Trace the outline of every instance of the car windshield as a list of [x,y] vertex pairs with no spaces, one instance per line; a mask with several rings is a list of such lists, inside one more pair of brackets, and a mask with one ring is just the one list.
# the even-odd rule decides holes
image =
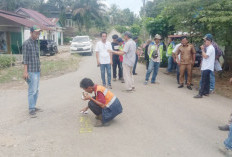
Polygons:
[[73,42],[88,42],[89,41],[89,37],[75,37],[74,39],[73,37]]

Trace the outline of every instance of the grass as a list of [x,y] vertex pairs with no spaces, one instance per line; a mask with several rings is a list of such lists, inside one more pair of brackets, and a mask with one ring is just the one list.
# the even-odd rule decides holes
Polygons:
[[[65,73],[76,71],[78,67],[79,62],[81,57],[78,55],[71,55],[67,58],[62,58],[51,60],[41,60],[41,77],[48,76],[57,76],[61,75]],[[7,83],[9,83],[13,81],[23,81],[23,77],[22,79],[23,73],[23,65],[17,65],[19,66],[15,66],[0,70],[0,84]]]

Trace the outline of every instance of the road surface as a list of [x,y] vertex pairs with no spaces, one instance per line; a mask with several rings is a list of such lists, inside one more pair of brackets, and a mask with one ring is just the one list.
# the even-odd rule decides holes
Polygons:
[[[96,61],[95,56],[87,56],[82,58],[78,71],[64,75],[59,77],[40,81],[40,92],[38,106],[45,111],[37,113],[38,118],[30,118],[28,115],[27,104],[27,86],[25,85],[19,89],[11,88],[0,92],[0,157],[28,157],[32,156],[39,157],[142,157],[216,157],[224,156],[218,150],[227,136],[228,132],[222,132],[217,129],[217,126],[226,122],[232,110],[231,100],[217,95],[214,95],[198,100],[192,98],[198,92],[186,90],[188,88],[178,89],[175,78],[166,75],[161,72],[157,75],[159,84],[144,86],[143,83],[145,75],[145,66],[139,64],[137,70],[138,74],[135,78],[136,92],[130,93],[123,93],[124,85],[118,81],[112,83],[113,88],[112,90],[120,100],[123,106],[123,113],[115,119],[109,127],[97,128],[93,128],[92,133],[80,133],[81,125],[79,112],[87,103],[81,100],[81,94],[82,90],[79,87],[79,83],[82,78],[87,77],[92,78],[96,83],[101,84],[100,73],[100,69],[96,65]],[[89,112],[87,116],[91,121],[90,125],[93,125],[95,121],[93,113]]]

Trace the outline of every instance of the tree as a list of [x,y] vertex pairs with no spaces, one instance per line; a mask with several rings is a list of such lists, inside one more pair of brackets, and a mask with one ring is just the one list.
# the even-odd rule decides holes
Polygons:
[[44,2],[43,0],[33,0],[35,1],[27,0],[0,0],[0,9],[8,11],[14,11],[19,8],[21,7],[26,8],[33,9],[37,8],[40,4]]
[[211,0],[215,3],[210,3],[210,4],[204,7],[199,16],[199,21],[204,24],[206,29],[213,34],[219,43],[225,46],[225,50],[224,54],[225,64],[224,69],[227,69],[232,70],[232,35],[231,37],[232,31],[232,1],[222,0]]
[[103,21],[103,15],[106,11],[105,10],[105,5],[99,0],[78,0],[73,6],[73,20],[77,21],[79,29],[79,31],[82,31],[83,27],[85,26],[87,32],[89,32],[89,29],[92,27],[97,23],[99,23],[99,21]]

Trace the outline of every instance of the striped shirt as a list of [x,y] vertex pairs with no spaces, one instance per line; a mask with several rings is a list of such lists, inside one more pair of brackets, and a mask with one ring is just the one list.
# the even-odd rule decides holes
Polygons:
[[37,40],[32,40],[34,39],[30,38],[24,42],[22,47],[23,59],[23,64],[26,65],[27,65],[28,71],[29,72],[40,72],[41,68],[40,70],[40,58],[39,49],[39,45]]

